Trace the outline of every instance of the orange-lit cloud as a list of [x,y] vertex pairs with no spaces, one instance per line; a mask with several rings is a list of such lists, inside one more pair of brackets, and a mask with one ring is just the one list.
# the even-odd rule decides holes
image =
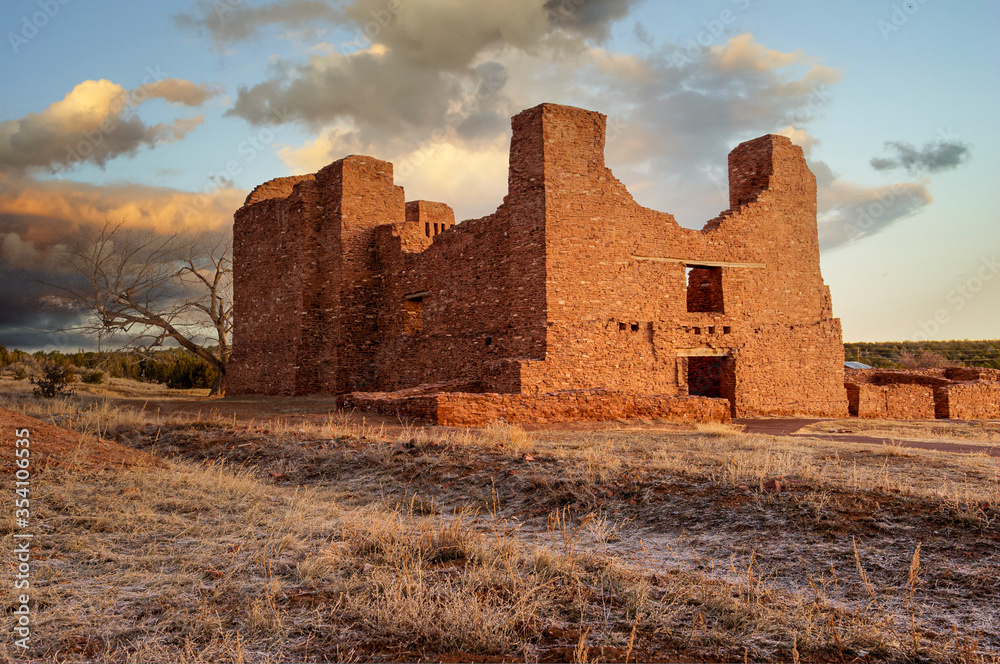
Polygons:
[[53,241],[58,235],[73,231],[85,224],[102,224],[107,220],[126,220],[129,226],[153,229],[161,233],[175,232],[183,228],[193,228],[201,230],[221,230],[231,225],[234,211],[241,206],[247,192],[234,189],[220,189],[210,194],[200,194],[162,187],[154,187],[136,184],[94,185],[68,181],[39,181],[27,179],[1,181],[0,198],[0,232],[15,231],[25,240],[44,243]]
[[133,110],[147,101],[161,99],[174,104],[197,106],[219,92],[214,88],[180,79],[160,79],[129,90],[107,79],[85,81],[77,85],[61,100],[53,103],[40,112],[0,123],[0,169],[22,172],[32,168],[53,170],[91,161],[102,166],[110,159],[123,154],[134,154],[140,147],[181,140],[202,122],[202,116],[175,119],[172,123],[145,124]]

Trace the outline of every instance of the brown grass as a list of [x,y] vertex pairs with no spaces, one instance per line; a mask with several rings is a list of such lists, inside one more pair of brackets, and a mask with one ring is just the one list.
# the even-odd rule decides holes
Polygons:
[[[34,524],[46,536],[36,539],[33,658],[42,661],[297,661],[440,660],[647,661],[651,660],[870,661],[998,662],[999,466],[988,457],[745,435],[731,429],[688,431],[535,432],[500,424],[480,432],[409,428],[397,435],[339,414],[313,424],[282,420],[248,423],[211,414],[150,418],[78,398],[23,409],[80,430],[101,431],[168,459],[164,472],[47,470],[33,479]],[[777,477],[786,485],[779,495],[761,491],[760,484]],[[0,647],[3,659],[22,659],[7,639]]]
[[832,420],[815,423],[801,428],[800,433],[859,435],[911,440],[992,446],[1000,442],[1000,422],[979,420],[903,421],[864,419],[855,418],[850,420]]

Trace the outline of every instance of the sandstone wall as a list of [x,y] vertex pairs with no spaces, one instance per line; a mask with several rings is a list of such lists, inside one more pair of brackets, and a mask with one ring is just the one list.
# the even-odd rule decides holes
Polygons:
[[975,383],[958,383],[941,387],[935,390],[937,417],[953,419],[1000,419],[1000,384],[987,382],[977,382]]
[[[697,352],[722,353],[729,357],[722,369],[733,383],[733,414],[806,413],[843,416],[847,411],[843,389],[842,346],[839,321],[833,318],[828,289],[821,279],[815,213],[815,182],[799,149],[783,137],[767,136],[738,146],[730,157],[733,207],[700,231],[680,227],[671,215],[640,207],[604,164],[604,115],[565,107],[544,105],[522,112],[516,119],[525,127],[541,133],[545,208],[547,339],[545,361],[530,363],[522,372],[522,390],[538,392],[599,387],[650,393],[683,393],[690,376],[684,376],[683,357]],[[745,175],[749,170],[765,173],[756,179]]]
[[877,385],[869,383],[846,383],[850,414],[863,418],[877,418],[902,420],[935,419],[935,396],[934,389],[925,385],[909,384]]
[[445,393],[428,396],[400,396],[384,393],[352,393],[338,398],[338,405],[343,408],[422,419],[444,426],[482,426],[501,419],[511,423],[551,423],[585,421],[604,421],[620,419],[662,419],[685,422],[730,422],[729,405],[726,400],[701,397],[689,397],[642,395],[597,390],[545,395]]

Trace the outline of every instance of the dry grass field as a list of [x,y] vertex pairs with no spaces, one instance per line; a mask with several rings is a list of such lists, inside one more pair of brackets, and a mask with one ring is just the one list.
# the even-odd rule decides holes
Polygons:
[[[161,466],[97,464],[69,442],[37,459],[32,485],[34,540],[32,647],[27,658],[7,637],[0,644],[0,660],[119,662],[454,661],[537,661],[1000,662],[1000,458],[889,446],[743,434],[736,427],[657,424],[526,430],[500,423],[480,430],[374,425],[352,414],[332,412],[318,417],[273,417],[256,405],[257,419],[223,413],[226,402],[205,402],[204,412],[145,412],[121,405],[166,394],[138,394],[126,383],[57,400],[34,399],[22,384],[1,380],[0,405],[31,426],[28,416],[161,459]],[[997,424],[945,427],[845,420],[826,427],[877,427],[921,439],[996,442]],[[4,536],[14,531],[12,493],[3,491]],[[6,583],[6,607],[14,604],[12,584]],[[12,445],[6,426],[1,443]]]

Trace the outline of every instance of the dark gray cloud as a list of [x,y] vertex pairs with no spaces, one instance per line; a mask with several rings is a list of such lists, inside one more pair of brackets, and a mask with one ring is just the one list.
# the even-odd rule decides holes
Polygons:
[[920,150],[910,143],[891,141],[885,143],[886,149],[895,155],[891,157],[873,157],[870,162],[873,168],[880,171],[904,169],[911,174],[933,173],[953,169],[967,162],[971,155],[969,145],[957,140],[940,140],[927,143]]
[[546,0],[545,7],[549,14],[549,20],[553,24],[591,38],[602,41],[608,37],[611,25],[616,21],[625,18],[637,3],[632,0]]
[[300,27],[319,21],[337,22],[343,18],[343,12],[336,7],[336,3],[319,0],[293,0],[278,2],[256,7],[246,6],[242,0],[199,0],[194,11],[176,14],[173,18],[178,27],[194,30],[209,35],[218,46],[254,38],[259,35],[261,28],[270,25],[280,25],[290,27]]
[[0,266],[0,280],[5,285],[0,291],[0,345],[10,349],[18,348],[23,350],[92,348],[93,340],[68,330],[78,326],[82,319],[82,312],[65,306],[56,289],[38,282],[37,278],[43,278],[44,274],[24,272],[7,266]]
[[902,221],[915,215],[934,202],[926,183],[920,182],[899,182],[887,185],[871,187],[848,182],[837,177],[825,163],[811,160],[808,165],[817,178],[819,216],[818,223],[820,246],[822,251],[847,246],[883,231]]

